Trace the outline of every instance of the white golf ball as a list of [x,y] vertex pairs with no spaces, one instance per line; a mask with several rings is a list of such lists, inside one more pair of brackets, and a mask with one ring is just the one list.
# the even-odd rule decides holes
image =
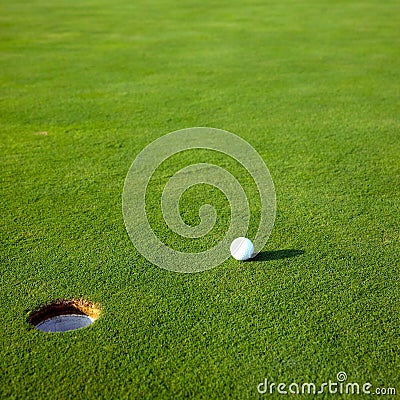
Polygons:
[[230,250],[232,256],[237,260],[238,260],[242,261],[247,260],[253,256],[254,252],[254,246],[252,242],[248,239],[244,237],[238,237],[231,243]]

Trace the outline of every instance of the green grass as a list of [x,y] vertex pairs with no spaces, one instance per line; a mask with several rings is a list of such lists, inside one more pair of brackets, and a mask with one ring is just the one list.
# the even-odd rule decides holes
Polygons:
[[[0,362],[0,397],[35,399],[160,398],[257,399],[257,384],[267,378],[275,383],[334,381],[338,371],[346,371],[350,382],[371,382],[374,387],[395,387],[400,394],[400,288],[399,265],[400,231],[400,46],[399,3],[395,1],[234,1],[226,2],[97,0],[67,1],[1,1],[1,224],[0,315],[1,331]],[[120,207],[124,180],[132,161],[145,146],[168,132],[192,126],[210,126],[231,131],[248,141],[262,155],[273,177],[277,193],[277,222],[260,260],[241,264],[232,259],[211,270],[196,274],[176,274],[151,265],[135,249],[126,232]],[[58,298],[83,297],[102,305],[101,319],[87,329],[61,334],[44,334],[29,326],[26,315],[33,309]],[[189,195],[182,200],[193,213],[185,214],[186,221],[195,223],[199,203]],[[189,245],[166,233],[161,220],[150,221],[164,233],[166,242],[185,247]],[[166,168],[153,183],[156,194],[172,171]],[[178,167],[195,161],[195,154],[181,155]],[[215,208],[224,205],[225,197],[212,193]],[[215,230],[211,243],[224,231]]]

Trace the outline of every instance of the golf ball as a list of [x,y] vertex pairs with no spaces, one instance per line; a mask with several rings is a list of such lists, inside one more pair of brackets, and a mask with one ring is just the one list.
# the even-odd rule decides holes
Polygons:
[[231,243],[230,250],[232,256],[237,260],[238,260],[242,261],[247,260],[253,256],[254,252],[254,246],[252,242],[248,239],[244,237],[238,237]]

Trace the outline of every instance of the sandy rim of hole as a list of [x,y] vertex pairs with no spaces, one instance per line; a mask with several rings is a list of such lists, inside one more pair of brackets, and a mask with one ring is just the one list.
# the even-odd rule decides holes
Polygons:
[[52,317],[63,315],[71,315],[69,314],[83,315],[87,316],[94,321],[99,317],[101,311],[100,306],[96,304],[88,301],[84,299],[71,299],[67,300],[63,299],[60,299],[49,304],[42,306],[38,309],[34,311],[32,311],[28,317],[28,322],[35,326],[44,321]]

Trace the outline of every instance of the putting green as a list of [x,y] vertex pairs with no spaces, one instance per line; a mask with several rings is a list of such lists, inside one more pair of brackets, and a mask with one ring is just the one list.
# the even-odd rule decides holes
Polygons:
[[[47,399],[147,398],[174,399],[247,399],[262,396],[257,389],[262,382],[322,384],[348,375],[344,382],[371,383],[371,392],[394,387],[400,393],[400,285],[399,271],[400,219],[400,71],[398,1],[315,1],[250,2],[87,0],[79,1],[15,0],[1,3],[1,145],[0,314],[1,331],[0,362],[0,398]],[[122,211],[122,194],[126,175],[136,156],[150,143],[173,130],[206,125],[235,133],[257,150],[271,173],[277,194],[277,213],[273,231],[262,253],[250,263],[229,259],[210,270],[191,274],[174,273],[152,264],[136,250],[125,229]],[[183,222],[194,227],[200,223],[198,211],[203,204],[212,204],[216,211],[217,225],[203,238],[185,239],[167,229],[159,202],[163,187],[178,170],[197,163],[213,163],[235,175],[250,202],[249,238],[254,237],[261,213],[253,180],[234,159],[205,149],[185,151],[167,160],[156,171],[149,184],[146,207],[150,225],[162,242],[182,252],[199,252],[217,244],[229,227],[230,211],[226,197],[210,185],[196,185],[182,195],[180,209]],[[87,328],[61,333],[44,333],[28,323],[30,312],[59,299],[84,299],[101,306],[100,317]],[[281,398],[276,389],[270,398]],[[331,398],[327,390],[319,398]]]

